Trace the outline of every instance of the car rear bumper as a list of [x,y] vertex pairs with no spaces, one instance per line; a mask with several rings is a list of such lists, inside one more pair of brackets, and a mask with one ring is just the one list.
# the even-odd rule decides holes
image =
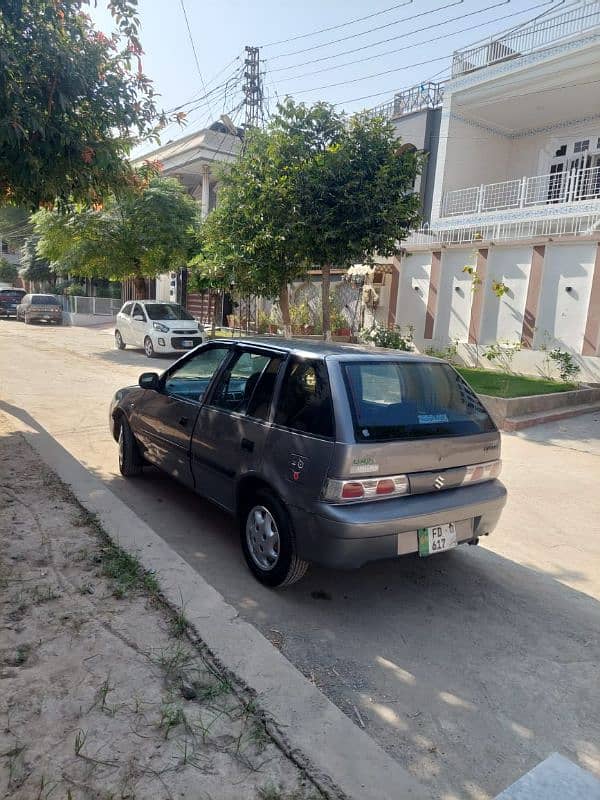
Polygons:
[[367,562],[418,552],[417,529],[451,522],[456,523],[458,540],[465,543],[492,532],[496,525],[506,501],[506,489],[500,481],[494,481],[440,492],[372,502],[344,505],[319,503],[317,512],[312,514],[300,509],[288,506],[295,529],[299,555],[306,560],[326,566],[340,568],[356,568]]
[[23,313],[30,320],[55,321],[62,320],[62,311],[31,311],[29,310]]

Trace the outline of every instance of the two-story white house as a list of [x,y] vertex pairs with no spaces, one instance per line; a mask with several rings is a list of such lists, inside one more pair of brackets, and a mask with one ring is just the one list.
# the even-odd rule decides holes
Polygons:
[[432,98],[413,111],[403,108],[388,111],[402,140],[429,151],[429,163],[420,185],[426,225],[407,240],[390,293],[390,320],[414,325],[416,341],[424,347],[457,341],[468,347],[504,341],[521,342],[520,364],[533,371],[541,361],[540,348],[558,346],[578,357],[588,380],[600,378],[600,0],[570,3],[529,23],[454,54],[451,79],[427,97]]

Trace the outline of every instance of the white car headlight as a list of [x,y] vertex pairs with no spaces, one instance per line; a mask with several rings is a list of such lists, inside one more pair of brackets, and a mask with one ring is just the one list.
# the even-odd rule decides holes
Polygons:
[[153,322],[153,328],[163,333],[168,333],[170,329],[166,326],[158,322]]

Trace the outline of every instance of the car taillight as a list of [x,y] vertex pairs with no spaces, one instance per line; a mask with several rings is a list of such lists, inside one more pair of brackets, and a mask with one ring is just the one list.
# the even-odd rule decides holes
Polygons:
[[409,483],[406,475],[396,475],[383,478],[376,478],[360,480],[345,480],[327,479],[322,494],[323,499],[332,502],[338,502],[362,500],[372,500],[404,495],[409,492]]
[[501,459],[489,462],[466,467],[466,473],[462,481],[462,484],[472,484],[494,479],[498,477],[501,471]]

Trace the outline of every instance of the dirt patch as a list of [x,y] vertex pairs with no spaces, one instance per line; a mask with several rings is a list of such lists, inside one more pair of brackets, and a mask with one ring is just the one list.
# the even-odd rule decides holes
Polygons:
[[316,800],[324,796],[272,740],[251,699],[218,669],[203,648],[189,638],[185,612],[173,613],[162,604],[157,578],[142,571],[136,561],[114,546],[58,479],[42,466],[29,445],[0,416],[0,793],[15,800],[141,798],[190,798],[206,800]]

